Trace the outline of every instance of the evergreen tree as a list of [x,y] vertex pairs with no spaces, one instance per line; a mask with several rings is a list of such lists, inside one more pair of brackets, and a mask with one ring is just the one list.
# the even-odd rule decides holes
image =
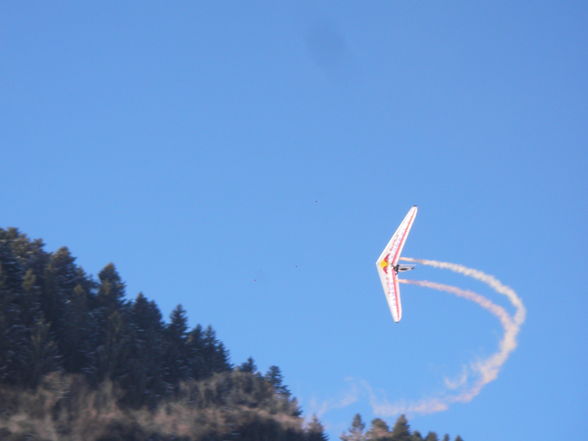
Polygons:
[[30,267],[26,271],[23,281],[22,288],[15,298],[18,308],[13,311],[20,311],[20,320],[15,316],[21,325],[15,328],[12,337],[15,341],[20,342],[14,352],[16,355],[15,360],[19,366],[13,377],[14,381],[25,386],[36,387],[42,376],[50,372],[61,368],[59,351],[51,332],[49,323],[45,320],[40,305],[41,288],[36,283],[37,278]]
[[92,304],[88,320],[88,340],[90,349],[86,355],[88,362],[87,366],[83,369],[94,385],[106,379],[116,379],[121,382],[128,374],[127,366],[123,358],[130,353],[132,337],[129,317],[128,304],[124,299],[125,291],[124,284],[113,264],[107,264],[99,274],[98,292],[96,296],[88,297]]
[[357,413],[354,417],[350,428],[347,433],[342,434],[340,437],[342,441],[365,441],[366,439],[364,433],[365,425],[359,413]]
[[205,354],[204,332],[200,324],[195,327],[188,334],[186,343],[189,356],[189,361],[190,375],[192,379],[198,380],[206,377],[210,370],[206,363]]
[[47,267],[51,277],[51,282],[62,296],[66,299],[69,299],[76,285],[80,283],[80,275],[74,258],[67,247],[62,247],[50,255],[49,261]]
[[370,428],[366,434],[366,440],[373,441],[392,441],[392,434],[390,431],[389,427],[385,421],[379,418],[377,418],[372,420]]
[[125,297],[125,286],[113,263],[109,263],[103,268],[99,274],[99,281],[98,294],[96,298],[98,305],[98,307],[105,308],[108,314],[117,309],[122,308],[125,304],[124,295]]
[[438,441],[438,437],[436,433],[434,432],[429,432],[426,437],[425,440],[426,441]]
[[455,439],[455,441],[463,441],[463,438],[462,440],[461,436],[458,435]]
[[306,441],[328,441],[328,438],[324,431],[324,426],[320,422],[316,416],[317,415],[313,415],[312,419],[308,424],[306,428]]
[[84,370],[93,384],[97,384],[107,379],[114,380],[119,383],[123,383],[126,379],[129,373],[127,359],[131,349],[132,337],[123,310],[113,310],[106,318],[101,326],[101,331],[95,336],[99,339],[95,350],[89,356],[89,364]]
[[7,238],[7,234],[4,230],[0,230],[0,382],[17,381],[23,361],[22,354],[19,349],[27,345],[27,330],[22,320],[19,295],[23,279],[23,269],[14,255]]
[[290,392],[287,387],[283,383],[283,376],[279,367],[274,365],[271,365],[268,370],[264,377],[273,387],[276,393],[282,396],[286,397],[290,397]]
[[230,370],[231,366],[229,362],[229,356],[228,352],[224,346],[224,344],[217,339],[216,334],[212,327],[209,325],[205,330],[203,336],[203,355],[205,363],[208,367],[207,375],[210,375],[214,373],[224,372]]
[[7,231],[0,229],[0,272],[2,279],[2,290],[5,292],[9,292],[16,293],[22,285],[23,277],[25,272],[24,268],[17,258],[12,249],[11,245],[10,237],[14,235],[14,230]]
[[42,314],[40,302],[41,289],[37,283],[37,277],[32,270],[31,268],[27,269],[23,280],[21,293],[16,299],[20,307],[21,319],[24,326],[31,329],[39,314]]
[[240,372],[245,372],[249,373],[254,374],[257,372],[257,367],[252,357],[249,357],[248,359],[237,368]]
[[423,438],[420,432],[418,431],[414,431],[412,435],[412,441],[423,441]]
[[178,305],[172,312],[170,317],[170,321],[165,330],[165,343],[166,347],[164,359],[164,369],[166,381],[170,384],[176,386],[178,382],[188,379],[190,376],[190,365],[189,367],[190,356],[187,341],[187,321],[186,312],[182,306]]
[[410,428],[407,420],[405,416],[401,415],[397,420],[392,431],[392,437],[394,441],[411,441],[411,437]]
[[291,397],[291,394],[288,388],[283,382],[283,376],[279,367],[274,365],[268,369],[268,370],[264,377],[265,381],[271,385],[277,398],[281,401],[280,412],[287,413],[296,417],[300,416],[302,412],[298,405],[297,400]]
[[44,244],[42,240],[38,239],[34,240],[30,240],[27,236],[19,232],[18,229],[10,227],[6,230],[0,229],[0,240],[8,244],[19,264],[23,268],[33,270],[34,274],[38,277],[42,276],[48,257],[47,253],[43,251]]
[[90,347],[90,335],[92,328],[92,318],[89,312],[89,295],[81,283],[75,286],[68,302],[67,302],[64,314],[64,324],[62,338],[61,351],[63,355],[63,363],[66,371],[74,373],[81,372],[87,366],[90,355],[94,348]]
[[19,383],[34,388],[39,384],[43,376],[48,373],[59,370],[60,366],[58,347],[51,335],[49,324],[44,319],[40,312],[38,317],[30,330],[28,341],[20,348],[21,358],[21,368],[19,372],[20,376]]
[[187,315],[185,310],[181,305],[177,305],[170,315],[170,322],[168,326],[168,333],[173,336],[180,342],[184,345],[186,341],[188,327],[187,324]]
[[159,308],[153,301],[149,301],[141,292],[131,306],[130,319],[133,338],[131,345],[128,365],[130,382],[124,386],[127,392],[126,401],[136,407],[143,405],[153,407],[165,394],[169,385],[165,382],[163,364],[165,347],[164,342],[164,334],[165,328]]
[[49,256],[48,262],[44,272],[44,289],[41,303],[45,318],[50,324],[52,333],[55,337],[66,370],[70,372],[80,372],[85,362],[83,354],[82,342],[86,341],[87,335],[86,324],[88,320],[86,306],[86,294],[82,287],[85,283],[73,257],[67,247],[62,247]]
[[50,255],[49,260],[44,272],[45,285],[44,293],[43,310],[47,319],[56,325],[52,327],[55,332],[60,332],[64,321],[63,316],[65,305],[72,297],[74,288],[79,282],[77,267],[75,264],[75,259],[66,247],[62,247],[54,253]]
[[[54,253],[46,253],[40,240],[32,241],[14,229],[0,230],[0,377],[3,408],[32,420],[25,432],[11,433],[0,427],[0,439],[42,438],[33,432],[40,421],[49,426],[46,433],[59,433],[88,425],[88,415],[102,414],[106,425],[100,439],[149,439],[155,441],[182,440],[174,433],[164,435],[145,431],[139,425],[147,412],[166,417],[172,426],[194,429],[194,441],[215,441],[221,439],[236,441],[323,441],[327,439],[323,427],[315,416],[303,430],[299,407],[284,382],[281,370],[272,365],[264,376],[259,373],[252,357],[232,371],[228,352],[211,327],[204,329],[198,325],[188,332],[186,312],[180,305],[173,311],[166,325],[156,304],[141,294],[132,302],[125,301],[125,287],[114,266],[110,263],[99,273],[99,283],[95,283],[76,263],[65,246]],[[418,431],[411,434],[405,416],[399,418],[391,433],[384,420],[374,419],[367,434],[361,416],[357,413],[348,432],[340,436],[343,441],[423,441]],[[425,441],[437,441],[437,436],[430,432]],[[82,372],[86,377],[68,375]]]

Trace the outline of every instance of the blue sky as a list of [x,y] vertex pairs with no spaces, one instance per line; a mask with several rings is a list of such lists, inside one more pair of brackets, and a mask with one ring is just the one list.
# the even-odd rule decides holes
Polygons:
[[[188,310],[191,323],[212,324],[238,364],[252,355],[262,370],[277,363],[307,415],[325,403],[340,404],[359,382],[393,400],[417,400],[443,392],[443,378],[458,376],[464,364],[493,353],[502,334],[497,319],[469,302],[415,286],[402,286],[404,318],[399,324],[392,323],[373,262],[412,203],[421,207],[404,254],[459,263],[489,272],[517,290],[529,310],[518,345],[498,377],[470,403],[453,405],[447,412],[409,416],[413,427],[478,441],[565,438],[586,431],[588,303],[585,276],[588,213],[587,90],[588,5],[582,1],[493,2],[307,2],[3,2],[0,9],[1,226],[15,226],[33,238],[42,237],[51,251],[66,244],[85,269],[94,275],[107,263],[113,261],[126,281],[129,299],[141,291],[158,303],[166,316],[179,302]],[[335,440],[357,411],[368,421],[375,416],[364,390],[350,406],[329,410],[320,417]],[[475,289],[508,308],[508,303],[477,282],[421,266],[408,276]]]

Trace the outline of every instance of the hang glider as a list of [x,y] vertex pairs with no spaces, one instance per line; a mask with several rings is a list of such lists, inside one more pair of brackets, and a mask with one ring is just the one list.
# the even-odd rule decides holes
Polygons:
[[408,212],[381,254],[376,262],[377,268],[392,316],[395,322],[400,322],[402,315],[402,309],[400,297],[398,278],[397,273],[414,269],[414,265],[401,265],[398,263],[403,248],[417,213],[418,208],[415,204]]

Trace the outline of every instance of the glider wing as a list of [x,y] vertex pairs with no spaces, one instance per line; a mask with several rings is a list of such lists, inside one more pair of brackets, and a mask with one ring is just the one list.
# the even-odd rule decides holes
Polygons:
[[417,206],[413,206],[409,211],[379,257],[376,263],[377,268],[391,313],[395,322],[400,321],[402,314],[402,310],[396,266],[400,258],[400,255],[417,213]]

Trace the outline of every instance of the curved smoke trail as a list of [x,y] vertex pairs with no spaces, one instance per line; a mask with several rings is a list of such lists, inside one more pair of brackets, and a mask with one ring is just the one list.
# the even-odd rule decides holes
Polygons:
[[[513,317],[504,308],[494,303],[487,298],[477,293],[452,286],[427,281],[399,280],[403,283],[412,284],[449,293],[474,302],[496,316],[499,320],[504,331],[497,351],[488,357],[469,366],[462,374],[461,378],[454,382],[446,380],[447,389],[458,391],[453,393],[438,397],[433,397],[413,402],[391,403],[378,399],[369,386],[364,384],[369,393],[372,407],[375,413],[381,416],[392,416],[401,413],[432,413],[446,410],[450,404],[461,402],[468,402],[478,395],[484,386],[497,378],[500,370],[517,345],[517,336],[526,316],[526,310],[522,301],[513,289],[503,284],[496,278],[481,271],[452,263],[430,260],[407,258],[402,258],[402,260],[448,270],[476,279],[490,286],[494,291],[507,297],[515,309]],[[473,376],[474,380],[469,379]]]

